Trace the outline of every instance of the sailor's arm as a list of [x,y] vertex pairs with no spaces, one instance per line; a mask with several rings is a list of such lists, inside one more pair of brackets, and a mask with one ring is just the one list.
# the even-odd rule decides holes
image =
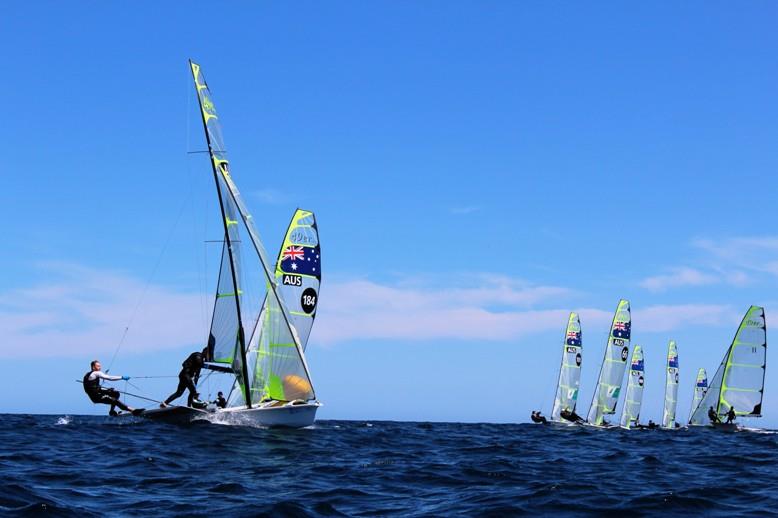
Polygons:
[[92,373],[92,375],[103,380],[110,381],[118,381],[123,379],[123,377],[121,376],[115,376],[109,375],[101,371],[96,371]]

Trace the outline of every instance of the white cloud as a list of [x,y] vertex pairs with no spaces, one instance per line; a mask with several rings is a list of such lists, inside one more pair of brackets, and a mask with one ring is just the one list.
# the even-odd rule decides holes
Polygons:
[[50,265],[46,267],[49,278],[46,283],[29,289],[12,290],[0,294],[0,327],[3,331],[3,346],[0,350],[0,358],[48,356],[104,356],[113,354],[130,320],[134,316],[122,347],[123,355],[168,348],[172,349],[203,342],[206,331],[203,326],[203,301],[197,294],[174,291],[160,286],[151,285],[146,288],[142,282],[122,274],[89,269],[70,265]]
[[[447,340],[468,341],[478,344],[485,341],[510,341],[528,335],[550,331],[562,331],[570,309],[579,311],[585,329],[607,328],[611,321],[613,308],[570,308],[569,301],[581,295],[563,287],[532,285],[524,281],[488,274],[477,274],[448,279],[448,285],[441,287],[440,279],[406,279],[392,283],[379,283],[368,280],[331,280],[324,285],[323,301],[312,336],[313,344],[331,345],[346,341],[399,340],[411,342],[425,340]],[[121,354],[137,354],[202,345],[209,321],[211,296],[204,300],[201,295],[143,283],[127,275],[73,266],[49,265],[47,282],[31,288],[0,292],[0,327],[4,332],[0,357],[109,357],[113,354],[128,322],[132,319]],[[738,315],[729,306],[688,304],[653,306],[634,311],[635,327],[645,331],[665,331],[696,325],[726,325],[737,321]]]
[[713,326],[738,324],[740,316],[733,307],[726,305],[704,304],[681,304],[677,305],[656,305],[633,311],[633,318],[634,328],[651,332],[663,332],[691,326]]
[[[470,288],[424,289],[414,286],[380,284],[366,280],[326,284],[323,301],[312,336],[313,342],[329,345],[344,341],[380,339],[393,339],[409,341],[435,339],[482,341],[506,341],[533,334],[563,328],[570,310],[562,303],[575,292],[558,287],[524,286],[518,283],[504,285],[499,289],[489,286]],[[729,323],[738,316],[727,306],[686,304],[650,306],[635,312],[634,320],[643,332],[658,332],[696,325],[717,325]],[[585,308],[573,309],[580,314],[584,328],[607,328],[613,318],[613,309]],[[537,305],[547,307],[538,310]]]
[[649,277],[640,282],[641,286],[651,291],[662,291],[672,287],[687,286],[699,286],[713,284],[721,281],[718,277],[713,275],[704,273],[697,269],[686,267],[676,268],[670,273]]

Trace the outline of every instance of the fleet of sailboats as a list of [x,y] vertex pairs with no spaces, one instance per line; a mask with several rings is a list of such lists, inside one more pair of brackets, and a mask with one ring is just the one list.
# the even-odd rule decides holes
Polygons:
[[[180,421],[206,416],[213,420],[232,420],[269,426],[303,427],[313,424],[319,404],[304,351],[316,316],[321,278],[321,251],[315,214],[297,208],[287,229],[275,262],[270,263],[254,221],[236,186],[224,146],[221,127],[213,99],[199,64],[189,61],[198,101],[218,200],[223,233],[221,258],[210,329],[204,351],[207,361],[203,367],[230,387],[226,408],[196,408],[172,406],[143,412],[146,418]],[[646,428],[639,422],[645,383],[644,350],[637,344],[630,350],[632,321],[629,301],[621,299],[613,316],[593,397],[585,420],[576,414],[580,387],[583,345],[580,316],[570,312],[565,330],[551,422],[570,425],[579,424],[600,428],[612,427],[606,417],[615,414],[628,364],[627,387],[619,423],[623,429]],[[688,425],[735,429],[735,417],[761,417],[767,346],[764,307],[750,306],[709,385],[704,367],[697,374]],[[661,429],[679,429],[676,415],[680,373],[677,343],[671,339],[668,344],[664,400]],[[537,414],[532,420],[544,422]]]
[[[706,370],[700,367],[696,376],[691,413],[688,420],[688,426],[711,426],[730,430],[743,428],[733,422],[736,417],[761,417],[766,361],[766,325],[763,307],[751,306],[744,317],[709,386]],[[629,301],[621,300],[614,315],[597,383],[586,421],[566,418],[565,414],[574,413],[580,386],[581,368],[581,344],[580,319],[576,313],[570,314],[565,336],[562,359],[551,421],[569,424],[575,423],[598,428],[613,427],[605,418],[616,411],[631,338],[631,315]],[[657,427],[650,421],[648,426],[639,423],[645,384],[644,350],[638,345],[633,346],[628,372],[626,394],[624,398],[619,425],[622,429],[655,428],[674,430],[682,428],[677,418],[677,406],[680,369],[677,343],[670,339],[666,356],[664,404],[661,423]]]

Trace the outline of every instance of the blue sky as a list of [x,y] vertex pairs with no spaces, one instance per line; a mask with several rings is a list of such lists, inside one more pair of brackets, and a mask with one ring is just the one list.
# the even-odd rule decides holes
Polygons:
[[[524,422],[532,408],[550,409],[567,311],[581,311],[585,351],[581,402],[590,402],[610,319],[620,297],[631,300],[634,341],[645,348],[647,381],[643,418],[660,419],[667,340],[678,341],[681,370],[679,416],[688,412],[695,373],[703,365],[712,375],[749,304],[765,305],[769,330],[778,286],[778,230],[775,226],[778,154],[776,5],[764,1],[735,6],[720,2],[647,5],[504,2],[391,2],[176,4],[39,3],[5,5],[0,27],[3,68],[2,180],[0,211],[6,254],[0,254],[0,327],[6,332],[0,352],[8,367],[2,380],[2,412],[97,413],[76,384],[94,356],[107,362],[128,327],[112,371],[132,375],[176,375],[182,357],[200,345],[206,331],[218,251],[203,241],[219,239],[216,199],[206,158],[186,152],[205,149],[186,59],[201,63],[221,117],[235,177],[270,251],[276,249],[295,206],[315,211],[320,225],[324,275],[318,317],[311,336],[308,358],[325,418]],[[769,352],[764,426],[778,426],[778,386]],[[173,389],[173,379],[143,383],[144,393],[161,398]]]

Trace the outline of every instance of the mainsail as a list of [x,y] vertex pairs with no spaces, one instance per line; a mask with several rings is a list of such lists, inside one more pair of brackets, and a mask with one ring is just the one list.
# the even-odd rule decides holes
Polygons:
[[629,372],[627,390],[620,423],[623,428],[631,428],[639,424],[639,419],[642,402],[644,386],[644,357],[642,349],[639,345],[634,345]]
[[677,396],[679,380],[679,368],[677,347],[675,341],[671,340],[668,346],[668,351],[666,373],[666,381],[662,427],[671,429],[675,428],[675,423],[677,403]]
[[570,313],[564,339],[562,353],[562,360],[554,404],[551,415],[553,421],[563,421],[560,414],[564,410],[571,412],[575,411],[579,390],[582,356],[582,336],[579,316],[575,313]]
[[751,306],[743,318],[734,338],[712,380],[709,387],[692,414],[691,424],[710,424],[707,413],[711,407],[720,418],[725,417],[730,408],[734,408],[736,415],[748,417],[761,417],[761,411],[766,363],[766,324],[764,308],[757,306]]
[[689,425],[704,425],[706,421],[694,422],[693,419],[695,410],[707,391],[708,387],[708,383],[706,371],[704,368],[699,368],[695,384],[694,393],[689,420]]
[[[219,333],[226,336],[226,345],[221,345],[213,324],[209,338],[209,350],[213,352],[212,359],[218,363],[229,363],[236,378],[235,386],[240,392],[240,398],[230,397],[230,405],[239,400],[250,408],[258,387],[252,386],[252,380],[256,380],[256,376],[248,377],[248,350],[246,336],[250,336],[244,322],[254,322],[254,318],[245,318],[241,308],[246,299],[241,282],[241,260],[239,256],[240,231],[246,232],[259,260],[265,282],[265,310],[257,318],[268,332],[264,334],[269,345],[288,348],[283,375],[277,379],[266,379],[261,391],[271,384],[277,389],[274,393],[293,393],[296,399],[310,400],[316,399],[300,340],[290,322],[290,317],[269,262],[258,232],[233,180],[223,143],[222,133],[211,94],[202,74],[200,66],[190,61],[190,65],[196,87],[224,224],[225,238],[224,251],[217,295],[217,306],[214,312],[214,321],[237,322],[235,326],[222,325],[226,330]],[[230,340],[235,340],[231,359],[229,353]],[[233,300],[231,304],[220,304],[220,299]],[[233,291],[228,291],[231,283]]]
[[628,357],[631,332],[631,318],[629,302],[622,299],[619,303],[613,320],[597,385],[588,415],[588,423],[599,426],[604,424],[603,415],[614,414],[618,402],[621,386]]

